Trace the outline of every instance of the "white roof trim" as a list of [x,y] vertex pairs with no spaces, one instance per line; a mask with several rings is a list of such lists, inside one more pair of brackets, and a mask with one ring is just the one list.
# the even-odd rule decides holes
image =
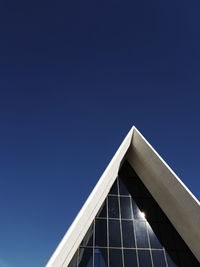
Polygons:
[[129,162],[133,167],[145,185],[159,204],[184,240],[200,262],[200,253],[199,249],[200,239],[200,231],[199,227],[200,223],[200,207],[199,202],[159,155],[145,139],[135,127],[132,127],[98,182],[67,232],[56,249],[46,266],[47,267],[67,267],[91,224],[104,201],[110,189],[116,178],[122,161],[128,150],[127,158]]
[[200,251],[199,247],[200,241],[200,203],[191,192],[183,183],[167,164],[146,140],[139,131],[135,128],[133,137],[127,158],[129,162],[145,185],[151,193],[154,198],[165,213],[173,225],[199,261],[200,261]]
[[129,132],[122,143],[117,151],[106,169],[91,193],[80,211],[74,221],[65,235],[56,249],[54,253],[45,267],[67,267],[71,260],[79,245],[86,233],[95,217],[106,197],[109,191],[117,176],[120,165],[121,162],[128,149],[130,146],[134,129],[134,126]]

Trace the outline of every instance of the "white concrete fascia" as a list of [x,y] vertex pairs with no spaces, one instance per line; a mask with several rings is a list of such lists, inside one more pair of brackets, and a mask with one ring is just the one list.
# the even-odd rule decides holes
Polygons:
[[169,219],[175,228],[181,236],[196,257],[200,261],[200,203],[196,198],[161,157],[142,135],[136,128],[135,128],[132,142],[127,157],[128,160],[140,178]]
[[127,135],[88,198],[72,224],[53,254],[46,266],[47,267],[67,267],[73,257],[86,233],[100,208],[117,176],[122,161],[125,155],[127,159],[151,193],[181,236],[200,262],[200,251],[199,247],[200,241],[200,207],[199,202],[166,163],[146,140],[138,130],[133,126]]
[[96,215],[104,201],[118,174],[119,168],[122,160],[127,151],[130,146],[134,129],[134,127],[132,127],[117,151],[96,185],[91,193],[80,211],[72,224],[58,246],[46,266],[47,267],[67,267],[85,235]]

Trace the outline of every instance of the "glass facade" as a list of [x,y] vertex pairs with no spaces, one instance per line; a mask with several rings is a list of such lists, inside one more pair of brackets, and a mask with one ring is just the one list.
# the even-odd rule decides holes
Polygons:
[[137,267],[199,267],[200,265],[196,259],[182,239],[154,199],[131,167],[128,162],[125,162],[120,170],[119,174],[104,203],[92,224],[74,257],[69,265],[69,267]]

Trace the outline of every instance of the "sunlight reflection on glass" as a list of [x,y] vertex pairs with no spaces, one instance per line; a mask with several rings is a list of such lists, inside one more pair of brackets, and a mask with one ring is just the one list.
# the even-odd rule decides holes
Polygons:
[[145,219],[145,213],[144,212],[140,212],[140,216],[144,219]]

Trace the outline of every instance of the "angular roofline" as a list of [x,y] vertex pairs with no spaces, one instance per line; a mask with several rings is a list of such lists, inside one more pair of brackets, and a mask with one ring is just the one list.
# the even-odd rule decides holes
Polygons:
[[134,127],[135,132],[137,132],[143,140],[152,151],[165,166],[174,176],[182,185],[191,196],[194,200],[195,201],[200,205],[200,202],[189,189],[176,174],[171,168],[158,153],[152,146],[145,138],[141,133],[136,127]]
[[198,229],[200,224],[200,207],[199,202],[196,198],[160,156],[147,141],[137,129],[133,126],[125,138],[91,193],[83,206],[70,227],[66,233],[45,267],[67,267],[74,255],[91,224],[104,201],[118,174],[119,169],[125,156],[129,162],[138,174],[141,179],[170,220],[196,257],[200,262],[200,252],[198,246],[200,242],[200,230]]

